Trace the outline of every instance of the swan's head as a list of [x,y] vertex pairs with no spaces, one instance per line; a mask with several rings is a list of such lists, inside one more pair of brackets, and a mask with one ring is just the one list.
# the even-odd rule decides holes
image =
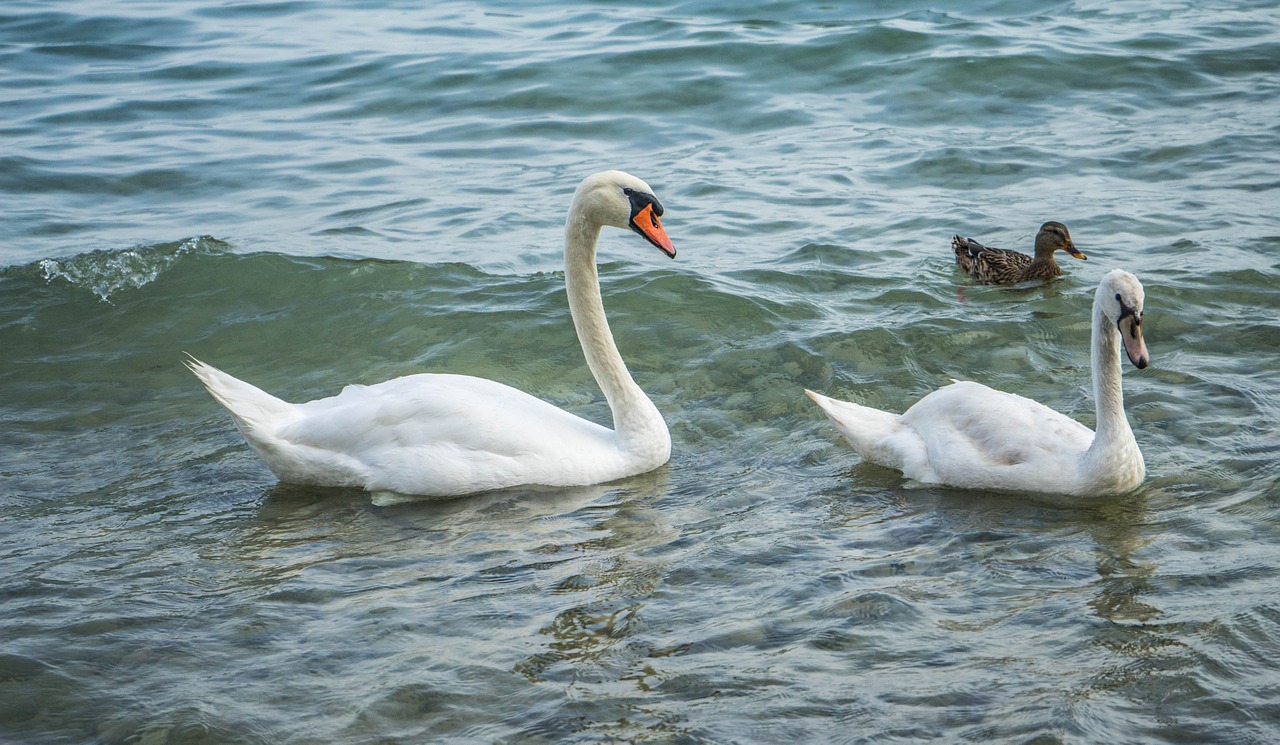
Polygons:
[[1077,259],[1087,260],[1087,256],[1076,248],[1066,226],[1060,222],[1050,221],[1043,224],[1036,235],[1035,243],[1037,256],[1048,257],[1058,250],[1062,250]]
[[589,176],[579,186],[575,193],[574,201],[588,218],[600,224],[634,231],[671,258],[675,258],[677,252],[658,219],[665,211],[650,187],[643,181],[622,171],[606,171]]
[[1144,293],[1142,285],[1134,275],[1124,270],[1116,269],[1108,273],[1101,282],[1095,299],[1095,305],[1100,306],[1105,317],[1115,324],[1120,334],[1125,351],[1131,362],[1139,369],[1145,368],[1149,362],[1149,354],[1143,338],[1141,325],[1144,313]]

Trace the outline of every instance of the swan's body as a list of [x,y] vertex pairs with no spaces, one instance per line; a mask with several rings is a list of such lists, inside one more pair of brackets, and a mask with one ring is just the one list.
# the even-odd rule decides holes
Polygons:
[[986,246],[970,238],[953,236],[952,246],[957,266],[979,282],[985,284],[1012,284],[1030,280],[1055,278],[1063,274],[1061,267],[1056,263],[1055,252],[1061,250],[1076,258],[1086,260],[1087,256],[1076,248],[1065,225],[1054,220],[1043,224],[1036,235],[1034,257],[1016,251]]
[[1118,335],[1130,360],[1141,370],[1150,360],[1141,334],[1144,294],[1139,281],[1130,273],[1116,269],[1104,277],[1095,296],[1091,355],[1097,419],[1097,432],[1037,402],[971,382],[957,382],[933,392],[899,415],[807,392],[847,440],[868,461],[903,471],[904,475],[919,482],[974,489],[1012,490],[1087,496],[1121,493],[1138,486],[1145,476],[1145,464],[1123,410]]
[[613,341],[601,302],[595,256],[596,244],[602,225],[633,229],[674,259],[675,251],[658,219],[664,210],[643,180],[612,170],[589,177],[576,190],[566,225],[565,270],[570,311],[587,361],[611,408],[615,430],[590,422],[512,387],[485,379],[451,374],[416,374],[371,386],[351,385],[335,396],[300,404],[287,403],[196,359],[187,363],[217,401],[227,409],[246,440],[283,483],[359,487],[370,491],[448,497],[520,485],[577,486],[605,482],[652,470],[670,459],[670,436],[660,413],[631,377]]

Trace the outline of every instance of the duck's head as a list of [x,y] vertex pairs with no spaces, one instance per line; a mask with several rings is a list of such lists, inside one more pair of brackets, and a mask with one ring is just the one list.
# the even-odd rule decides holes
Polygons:
[[1087,260],[1087,256],[1076,248],[1066,226],[1062,222],[1050,221],[1043,224],[1038,231],[1035,241],[1036,255],[1043,257],[1051,256],[1056,250],[1061,250],[1078,259]]
[[1149,354],[1143,338],[1141,325],[1144,313],[1144,290],[1137,278],[1127,271],[1116,269],[1104,276],[1096,295],[1095,304],[1100,306],[1107,319],[1117,326],[1127,357],[1140,370],[1149,364]]
[[575,192],[574,202],[588,218],[600,224],[634,231],[671,258],[675,258],[677,252],[659,220],[665,210],[650,187],[642,180],[625,172],[613,170],[594,174],[583,180]]

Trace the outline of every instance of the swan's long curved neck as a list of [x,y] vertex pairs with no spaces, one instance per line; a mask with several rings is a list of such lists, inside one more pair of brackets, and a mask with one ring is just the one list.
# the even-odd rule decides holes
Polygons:
[[584,217],[575,205],[571,210],[566,227],[565,272],[568,301],[577,334],[588,366],[606,398],[613,416],[615,430],[623,450],[669,450],[669,436],[664,422],[656,407],[632,378],[616,346],[606,318],[600,291],[596,258],[596,247],[601,227]]
[[1118,330],[1103,312],[1100,304],[1094,302],[1091,361],[1093,386],[1096,410],[1096,434],[1089,451],[1090,456],[1096,458],[1113,451],[1119,446],[1136,445],[1124,408],[1122,388],[1122,371]]

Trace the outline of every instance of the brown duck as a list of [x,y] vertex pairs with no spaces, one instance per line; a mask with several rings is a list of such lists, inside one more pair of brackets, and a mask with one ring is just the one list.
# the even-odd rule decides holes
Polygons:
[[1036,235],[1034,257],[1015,251],[985,246],[972,239],[956,236],[951,240],[957,266],[983,284],[1012,284],[1028,280],[1053,278],[1064,274],[1054,258],[1055,251],[1061,250],[1082,261],[1088,257],[1076,248],[1065,225],[1054,220],[1043,224]]

